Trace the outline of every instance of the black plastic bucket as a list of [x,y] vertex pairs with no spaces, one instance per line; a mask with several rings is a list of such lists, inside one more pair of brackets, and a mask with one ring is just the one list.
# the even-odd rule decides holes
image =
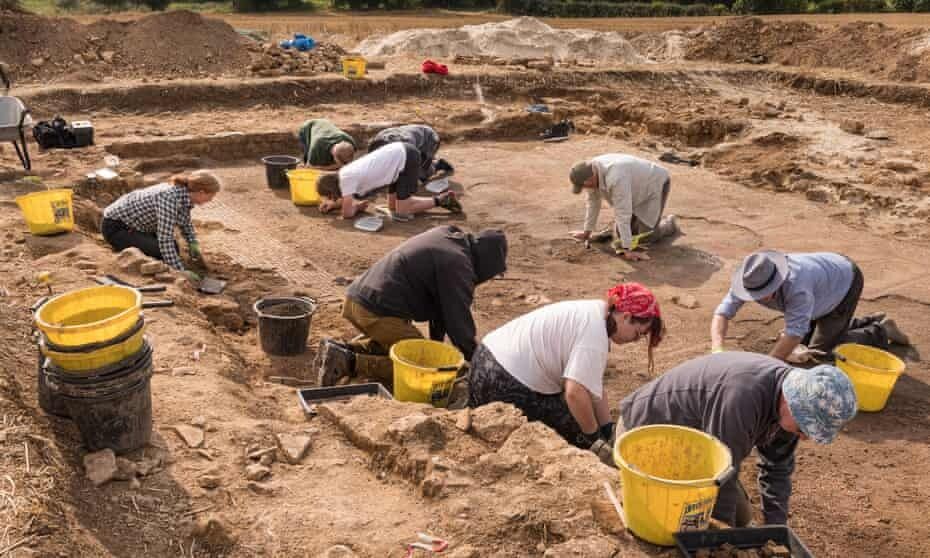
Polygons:
[[37,396],[39,405],[45,413],[64,418],[70,418],[68,408],[66,402],[59,396],[57,392],[53,392],[48,385],[46,372],[44,367],[45,359],[40,350],[38,353],[37,380]]
[[253,307],[259,319],[259,334],[262,350],[268,354],[278,356],[290,356],[303,353],[306,349],[306,344],[309,334],[311,318],[317,307],[316,301],[308,297],[270,297],[257,300]]
[[262,161],[265,165],[267,183],[270,189],[284,189],[289,187],[289,181],[286,172],[297,168],[299,161],[300,160],[292,156],[282,155],[263,156]]
[[66,404],[68,412],[78,428],[85,446],[92,452],[108,448],[119,454],[137,449],[149,443],[152,427],[152,410],[150,381],[152,373],[152,350],[146,340],[138,353],[110,367],[97,370],[94,375],[78,375],[59,370],[47,360],[44,367],[50,391]]

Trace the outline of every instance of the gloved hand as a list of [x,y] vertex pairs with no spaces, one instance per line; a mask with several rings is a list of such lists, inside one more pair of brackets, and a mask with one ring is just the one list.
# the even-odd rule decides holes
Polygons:
[[599,458],[601,462],[608,466],[616,468],[616,465],[613,460],[611,444],[604,440],[599,438],[590,446],[589,450]]
[[189,280],[193,282],[198,283],[202,280],[201,276],[197,273],[193,271],[189,270],[188,270],[183,273],[188,277]]
[[202,251],[199,242],[196,241],[189,244],[189,251],[192,258],[198,259],[202,259]]

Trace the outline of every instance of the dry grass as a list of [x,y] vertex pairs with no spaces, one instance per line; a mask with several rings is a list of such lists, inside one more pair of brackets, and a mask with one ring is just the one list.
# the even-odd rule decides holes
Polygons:
[[[338,34],[357,41],[373,34],[382,34],[410,28],[445,28],[510,19],[510,16],[491,13],[420,12],[366,14],[323,13],[317,14],[215,14],[237,28],[258,30],[268,32],[275,38],[283,37],[298,32],[320,35]],[[584,28],[633,34],[691,28],[728,19],[727,17],[709,17],[691,18],[679,17],[675,18],[541,18],[549,25],[564,28]],[[809,15],[766,16],[762,19],[804,21],[815,24],[830,25],[842,24],[856,21],[873,21],[896,27],[930,27],[930,14],[848,14],[834,15],[819,14]],[[78,16],[77,20],[89,22],[105,16]],[[130,19],[139,17],[143,14],[120,14],[118,19]]]

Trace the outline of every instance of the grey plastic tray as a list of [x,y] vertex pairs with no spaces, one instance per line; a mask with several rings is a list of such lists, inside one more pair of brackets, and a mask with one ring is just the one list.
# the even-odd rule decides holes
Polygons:
[[343,386],[312,388],[302,388],[297,390],[297,394],[305,413],[312,413],[311,406],[322,402],[331,401],[345,400],[360,396],[377,397],[387,399],[393,399],[391,394],[381,383],[364,383]]

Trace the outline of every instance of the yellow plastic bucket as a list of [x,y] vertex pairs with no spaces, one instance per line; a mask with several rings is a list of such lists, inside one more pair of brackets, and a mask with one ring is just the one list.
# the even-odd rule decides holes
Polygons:
[[140,318],[134,327],[112,341],[70,348],[50,344],[43,335],[40,344],[40,349],[43,355],[50,359],[55,366],[65,372],[78,374],[90,372],[115,364],[136,354],[142,349],[145,329],[144,318]]
[[345,78],[352,79],[363,79],[366,74],[366,68],[367,62],[365,58],[358,56],[348,56],[342,58],[342,71]]
[[858,401],[858,410],[871,412],[879,411],[884,408],[896,382],[905,369],[905,363],[893,354],[879,349],[859,344],[848,343],[840,345],[833,350],[837,358],[837,366],[849,376],[855,390]]
[[320,172],[314,169],[294,169],[287,172],[292,202],[296,205],[319,205],[320,199],[316,185]]
[[410,339],[395,343],[390,350],[390,357],[393,363],[394,398],[400,401],[427,403],[437,407],[447,406],[458,371],[464,364],[463,354],[456,347],[435,341],[420,339]]
[[50,189],[17,197],[16,202],[22,213],[31,234],[36,235],[49,235],[73,230],[74,223],[72,197],[74,192],[69,189]]
[[142,297],[140,292],[130,287],[110,285],[92,287],[71,291],[52,298],[40,307],[35,314],[36,324],[52,344],[67,347],[76,347],[89,344],[106,342],[118,337],[135,326],[140,317]]
[[676,425],[650,425],[629,430],[617,438],[612,455],[620,473],[625,523],[635,535],[651,543],[666,546],[674,546],[673,534],[678,531],[707,529],[720,487],[735,474],[730,450],[716,438],[699,430]]

